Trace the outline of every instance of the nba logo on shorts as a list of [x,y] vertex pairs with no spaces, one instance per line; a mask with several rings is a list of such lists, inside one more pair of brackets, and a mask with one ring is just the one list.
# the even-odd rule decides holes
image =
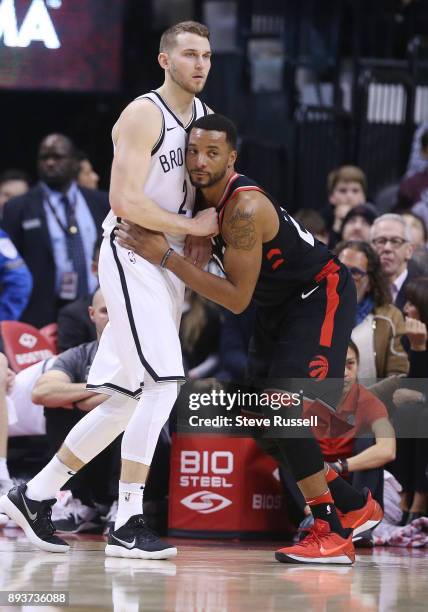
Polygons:
[[135,264],[136,263],[136,259],[135,254],[133,251],[128,251],[128,257],[131,263]]

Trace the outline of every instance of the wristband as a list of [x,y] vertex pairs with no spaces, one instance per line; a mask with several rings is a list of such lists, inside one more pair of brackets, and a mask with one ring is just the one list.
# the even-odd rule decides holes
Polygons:
[[341,474],[348,474],[349,472],[348,462],[347,459],[338,459],[337,463],[338,462],[341,468]]
[[161,268],[165,268],[166,266],[166,264],[170,256],[175,252],[173,248],[168,248],[168,249],[163,256],[161,262],[160,261],[160,266]]

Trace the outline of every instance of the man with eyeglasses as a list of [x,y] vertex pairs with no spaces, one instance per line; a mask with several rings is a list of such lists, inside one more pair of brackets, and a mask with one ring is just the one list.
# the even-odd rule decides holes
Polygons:
[[388,213],[377,218],[374,222],[371,228],[371,245],[379,255],[383,271],[389,280],[393,303],[402,310],[405,303],[405,287],[411,279],[422,274],[417,266],[411,259],[413,251],[410,229],[400,215]]

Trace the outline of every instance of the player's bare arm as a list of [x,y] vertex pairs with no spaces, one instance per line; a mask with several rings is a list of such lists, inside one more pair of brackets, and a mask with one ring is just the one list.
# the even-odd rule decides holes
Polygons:
[[199,236],[207,236],[217,233],[217,217],[214,209],[208,210],[192,219],[166,211],[145,195],[144,188],[148,174],[152,150],[159,138],[162,128],[162,117],[158,107],[146,100],[136,100],[129,105],[122,114],[113,130],[113,137],[115,145],[115,153],[112,166],[110,189],[110,201],[113,212],[118,216],[148,229],[176,235],[189,234]]
[[[243,311],[250,303],[261,267],[262,247],[266,213],[257,194],[252,197],[245,194],[237,196],[226,213],[222,227],[222,234],[227,246],[224,257],[225,279],[201,270],[176,253],[171,254],[165,266],[175,274],[189,287],[205,297],[237,314]],[[122,225],[116,235],[121,245],[132,250],[152,263],[159,265],[169,245],[162,234],[153,235],[137,227],[131,227]]]

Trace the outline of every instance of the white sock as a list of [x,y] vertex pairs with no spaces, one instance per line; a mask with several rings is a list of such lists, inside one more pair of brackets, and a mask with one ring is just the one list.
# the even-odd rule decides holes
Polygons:
[[7,465],[7,461],[5,457],[0,457],[0,480],[10,480],[10,477]]
[[114,529],[117,529],[126,523],[131,516],[137,515],[143,513],[143,498],[145,485],[141,483],[127,483],[119,481],[118,511]]
[[31,499],[38,501],[55,498],[57,493],[61,488],[76,472],[60,461],[55,454],[51,461],[32,479],[27,484],[27,488],[26,495]]

